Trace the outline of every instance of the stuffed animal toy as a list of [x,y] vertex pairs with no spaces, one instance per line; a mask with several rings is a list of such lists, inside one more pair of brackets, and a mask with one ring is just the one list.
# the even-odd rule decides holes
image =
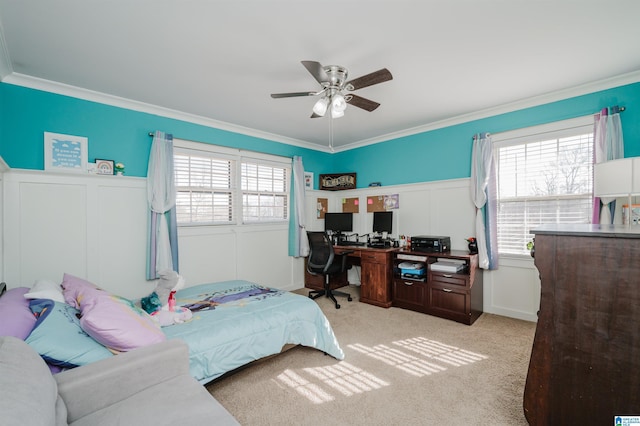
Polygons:
[[175,306],[175,292],[183,287],[185,283],[184,278],[174,271],[170,270],[164,270],[159,272],[159,279],[154,292],[150,295],[141,299],[141,307],[148,313],[158,321],[161,326],[167,326],[187,321],[192,318],[192,313],[188,308],[178,307]]

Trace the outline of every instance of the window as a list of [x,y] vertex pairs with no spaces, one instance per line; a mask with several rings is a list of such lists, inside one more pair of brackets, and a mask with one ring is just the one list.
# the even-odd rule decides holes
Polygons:
[[246,223],[288,222],[289,204],[289,184],[291,169],[291,159],[253,153],[192,142],[175,140],[174,158],[177,222],[181,225],[209,225]]
[[242,162],[242,174],[243,216],[243,222],[257,222],[281,219],[287,219],[288,203],[287,183],[289,179],[289,174],[287,168],[255,163],[257,162]]
[[498,249],[501,254],[529,254],[526,245],[533,237],[530,230],[541,224],[556,223],[590,223],[592,214],[593,191],[592,187],[593,165],[593,120],[591,116],[555,123],[548,125],[495,135],[493,137],[497,177],[497,215]]

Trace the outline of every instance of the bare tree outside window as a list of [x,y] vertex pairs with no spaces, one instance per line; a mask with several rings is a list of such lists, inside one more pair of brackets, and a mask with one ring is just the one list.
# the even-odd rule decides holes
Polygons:
[[498,247],[500,253],[519,254],[528,255],[527,244],[533,237],[530,231],[538,225],[549,223],[590,223],[592,200],[593,148],[593,133],[584,133],[584,129],[578,129],[578,134],[567,136],[565,131],[562,137],[552,138],[550,134],[542,141],[527,141],[515,144],[497,144],[495,151],[498,174]]

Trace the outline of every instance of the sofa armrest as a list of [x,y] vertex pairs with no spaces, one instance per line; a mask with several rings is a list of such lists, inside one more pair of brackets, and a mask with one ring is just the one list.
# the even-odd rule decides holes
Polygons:
[[68,411],[68,419],[70,423],[88,414],[128,398],[149,387],[181,375],[189,375],[189,353],[188,346],[181,340],[169,340],[164,342],[140,348],[124,353],[90,364],[72,369],[55,375],[58,386],[58,392],[64,401]]

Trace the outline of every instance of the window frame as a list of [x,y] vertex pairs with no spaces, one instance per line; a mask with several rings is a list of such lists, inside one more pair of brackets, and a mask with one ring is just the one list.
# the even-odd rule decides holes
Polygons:
[[[530,143],[541,142],[553,139],[560,139],[586,133],[591,134],[594,138],[594,123],[593,114],[570,119],[498,133],[492,134],[492,152],[496,173],[496,220],[498,239],[500,235],[499,211],[501,202],[499,193],[500,175],[498,153],[501,148],[516,146]],[[515,253],[511,251],[499,251],[500,257],[529,258],[529,253],[524,246],[521,253]],[[566,194],[549,196],[556,200],[584,199],[585,195]],[[590,204],[593,205],[593,163],[590,174],[591,183]],[[533,196],[508,197],[508,199],[520,198],[524,201],[537,198]],[[540,201],[545,196],[536,196]],[[527,234],[532,238],[533,234]],[[500,241],[497,246],[500,247]]]
[[[230,222],[178,222],[178,227],[208,227],[241,226],[282,225],[288,225],[290,218],[292,163],[292,158],[232,148],[217,145],[174,138],[174,158],[177,153],[183,153],[198,156],[229,160],[231,164],[232,173],[230,190],[232,199],[230,210],[232,218]],[[285,192],[278,192],[278,194],[286,194],[285,206],[283,210],[284,218],[246,221],[244,219],[244,192],[242,188],[242,166],[244,162],[285,169],[285,176],[283,180],[285,187]],[[180,186],[176,183],[176,192],[179,192]]]

